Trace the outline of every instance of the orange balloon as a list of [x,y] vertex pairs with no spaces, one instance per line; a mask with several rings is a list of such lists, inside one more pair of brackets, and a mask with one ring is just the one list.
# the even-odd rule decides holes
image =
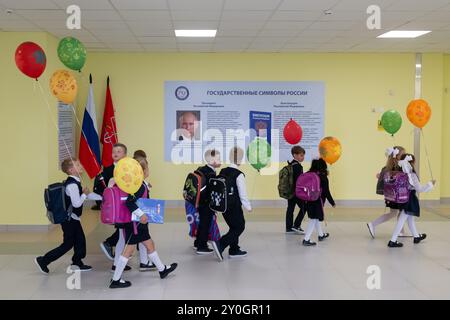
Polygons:
[[50,88],[52,93],[58,100],[68,104],[72,103],[75,99],[77,94],[77,83],[75,78],[71,74],[71,73],[65,70],[57,70],[52,76],[50,80]]
[[340,157],[342,152],[342,148],[340,142],[334,137],[329,136],[322,139],[319,145],[319,153],[322,159],[326,161],[327,163],[332,164],[336,162]]
[[428,122],[431,116],[431,109],[427,102],[425,100],[421,99],[415,99],[417,100],[413,100],[408,104],[407,111],[407,116],[411,123],[417,127],[419,128],[423,128]]

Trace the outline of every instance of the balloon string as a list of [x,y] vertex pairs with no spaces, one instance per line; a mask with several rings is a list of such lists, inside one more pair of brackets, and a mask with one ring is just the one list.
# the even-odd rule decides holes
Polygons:
[[424,148],[427,159],[429,171],[430,171],[431,179],[434,180],[431,166],[426,144],[424,135],[423,130],[421,127],[420,131],[421,131],[424,143]]
[[[42,97],[44,101],[45,102],[52,122],[55,127],[58,134],[58,138],[61,138],[63,142],[67,152],[72,162],[74,162],[75,161],[64,138],[62,137],[58,126],[56,122],[56,121],[52,115],[52,113],[49,101],[46,97],[42,87],[39,81],[37,81],[41,94]],[[82,177],[76,166],[74,166],[75,170],[76,170],[82,184],[84,185],[84,182]]]

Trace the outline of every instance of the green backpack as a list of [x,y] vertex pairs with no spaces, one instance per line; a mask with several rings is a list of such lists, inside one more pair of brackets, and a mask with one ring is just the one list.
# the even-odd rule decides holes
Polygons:
[[288,199],[288,200],[294,197],[294,184],[293,169],[292,165],[288,164],[280,170],[279,175],[279,182],[278,187],[279,195],[281,198]]

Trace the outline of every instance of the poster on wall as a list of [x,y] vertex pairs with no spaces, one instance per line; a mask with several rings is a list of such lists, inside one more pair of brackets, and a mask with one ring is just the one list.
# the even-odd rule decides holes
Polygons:
[[71,158],[75,158],[75,144],[74,139],[75,135],[74,124],[74,118],[72,108],[70,105],[59,102],[58,105],[58,144],[59,164],[61,164],[64,159]]
[[215,148],[221,151],[223,161],[227,159],[228,152],[233,146],[237,145],[245,149],[250,141],[256,137],[266,139],[272,147],[272,155],[277,154],[276,160],[283,162],[292,158],[290,152],[291,146],[284,140],[283,129],[286,123],[292,118],[303,128],[303,137],[300,144],[306,151],[306,162],[318,156],[318,144],[323,137],[324,129],[325,84],[321,81],[285,82],[182,81],[165,81],[165,147],[164,154],[165,161],[176,163],[202,163],[204,152],[208,149]]

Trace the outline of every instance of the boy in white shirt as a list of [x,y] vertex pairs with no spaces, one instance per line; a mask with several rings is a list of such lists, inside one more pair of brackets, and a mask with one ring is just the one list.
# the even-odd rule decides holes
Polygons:
[[245,257],[248,253],[240,249],[239,245],[239,237],[243,232],[245,228],[245,221],[242,206],[250,213],[252,210],[251,204],[247,196],[245,180],[245,176],[238,168],[242,162],[244,151],[238,147],[233,147],[230,152],[230,166],[221,170],[220,175],[227,177],[227,181],[232,183],[231,188],[238,191],[238,192],[231,196],[234,200],[228,202],[228,206],[227,211],[222,215],[230,229],[227,234],[223,235],[219,241],[212,242],[214,250],[219,260],[222,261],[223,257],[222,252],[229,246],[229,257],[232,258]]

